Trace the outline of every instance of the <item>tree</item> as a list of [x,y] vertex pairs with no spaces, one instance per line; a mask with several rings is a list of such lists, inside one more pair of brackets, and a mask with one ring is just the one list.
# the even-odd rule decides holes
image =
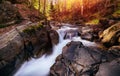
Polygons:
[[46,12],[46,0],[44,0],[43,9],[43,13],[45,16]]
[[50,4],[50,17],[51,17],[55,19],[56,18],[55,15],[56,17],[55,12],[56,11],[53,4],[53,1],[51,1]]
[[39,5],[38,9],[40,12],[41,8],[41,4],[40,0],[38,0],[38,5]]

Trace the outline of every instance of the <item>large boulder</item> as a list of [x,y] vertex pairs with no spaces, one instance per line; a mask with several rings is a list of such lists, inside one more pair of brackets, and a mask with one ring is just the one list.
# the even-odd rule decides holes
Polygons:
[[100,65],[99,70],[96,75],[97,76],[120,76],[120,58],[119,58],[117,59],[116,59],[112,61],[109,63],[104,63]]
[[12,74],[15,70],[19,68],[19,67],[22,63],[24,60],[24,53],[23,49],[24,45],[21,37],[19,36],[21,35],[17,35],[14,39],[5,44],[5,45],[2,49],[0,46],[0,74],[4,76],[7,76],[12,75]]
[[110,52],[110,50],[115,50],[113,51],[120,50],[120,48],[118,47],[114,47],[110,49],[109,48],[109,52],[107,51],[103,51],[99,48],[95,47],[88,47],[84,46],[81,42],[75,42],[73,41],[69,43],[63,48],[62,54],[57,57],[56,60],[55,64],[51,67],[50,72],[50,76],[119,76],[120,74],[120,61],[119,54],[115,54],[118,52]]
[[54,45],[58,44],[59,40],[59,36],[57,32],[55,30],[51,30],[53,29],[46,27],[49,25],[42,26],[44,25],[33,25],[35,26],[28,27],[28,28],[24,30],[23,35],[24,33],[24,37],[26,41],[28,40],[29,41],[30,40],[34,46],[39,46],[39,51],[38,49],[35,53],[36,55],[40,55],[40,54],[42,50],[44,54],[45,53],[51,51],[52,51],[52,49],[53,45]]
[[66,45],[63,49],[63,51],[61,55],[57,57],[55,64],[51,67],[50,76],[90,76],[94,74],[98,69],[97,68],[98,64],[102,62],[102,60],[104,60],[106,59],[102,56],[101,52],[96,49],[92,49],[83,45],[81,42],[70,42],[70,43]]
[[[5,35],[1,35],[0,38],[0,44],[1,42],[0,49],[0,75],[7,76],[14,76],[12,75],[17,69],[18,71],[18,69],[25,60],[27,60],[31,59],[32,56],[33,58],[35,54],[37,56],[35,56],[36,58],[41,56],[46,53],[51,53],[52,49],[52,44],[56,44],[60,41],[57,41],[58,36],[57,32],[53,30],[49,29],[48,31],[48,28],[44,27],[41,24],[38,28],[37,24],[29,22],[30,23],[26,23],[26,25],[23,25],[24,27],[19,26],[12,30],[8,33],[5,33]],[[36,27],[33,27],[34,26]]]
[[105,30],[101,33],[100,33],[99,37],[100,37],[102,43],[108,46],[113,46],[111,45],[119,44],[120,42],[119,40],[120,36],[120,22],[119,22],[115,24]]

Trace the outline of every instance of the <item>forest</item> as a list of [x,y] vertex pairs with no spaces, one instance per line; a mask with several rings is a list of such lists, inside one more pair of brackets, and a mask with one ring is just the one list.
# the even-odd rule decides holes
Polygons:
[[0,0],[0,76],[120,76],[120,0]]

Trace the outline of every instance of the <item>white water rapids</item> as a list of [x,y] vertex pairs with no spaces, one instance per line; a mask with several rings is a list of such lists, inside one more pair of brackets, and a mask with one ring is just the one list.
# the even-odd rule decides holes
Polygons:
[[75,30],[78,28],[72,28],[65,26],[64,26],[59,29],[57,31],[59,35],[59,43],[53,47],[53,52],[52,54],[48,56],[44,55],[41,57],[37,59],[32,59],[29,61],[24,62],[24,65],[23,63],[21,67],[14,76],[47,76],[49,74],[50,68],[55,62],[56,57],[62,53],[62,48],[68,43],[72,41],[81,41],[84,45],[88,46],[91,45],[89,46],[93,46],[97,45],[93,42],[88,41],[84,40],[83,40],[79,37],[75,36],[77,37],[73,37],[69,39],[64,40],[63,38],[65,34],[65,31],[70,30]]

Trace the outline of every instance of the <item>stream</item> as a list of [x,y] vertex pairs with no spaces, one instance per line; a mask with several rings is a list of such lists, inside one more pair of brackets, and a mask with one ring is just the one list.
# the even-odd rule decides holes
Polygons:
[[14,76],[48,76],[50,69],[50,68],[55,62],[56,57],[62,53],[62,48],[68,43],[72,41],[80,41],[86,46],[95,46],[96,44],[96,43],[84,40],[81,39],[80,36],[75,35],[73,38],[70,33],[69,36],[71,36],[67,39],[64,39],[65,33],[67,31],[72,30],[76,30],[78,29],[74,27],[62,26],[61,28],[57,30],[57,31],[59,35],[59,42],[56,46],[55,44],[53,48],[53,53],[50,55],[46,55],[46,54],[41,57],[37,59],[34,59],[34,58],[29,61],[24,62],[21,67],[16,73]]

